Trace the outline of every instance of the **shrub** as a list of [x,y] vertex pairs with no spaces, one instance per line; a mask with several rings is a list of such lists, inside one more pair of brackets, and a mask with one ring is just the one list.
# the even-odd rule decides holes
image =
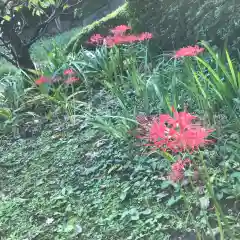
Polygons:
[[128,8],[130,23],[135,31],[147,31],[153,33],[155,40],[155,46],[161,47],[164,50],[169,50],[176,49],[185,45],[190,45],[195,44],[197,40],[212,40],[215,45],[222,46],[226,39],[231,46],[231,47],[235,47],[239,41],[240,25],[240,2],[232,0],[227,1],[223,0],[172,0],[128,0]]
[[126,11],[127,7],[127,3],[126,3],[110,14],[103,18],[98,21],[96,21],[89,25],[83,28],[80,33],[70,40],[69,44],[67,45],[66,52],[68,53],[72,51],[76,52],[83,46],[87,47],[86,41],[95,33],[99,33],[105,35],[109,34],[109,29],[110,29],[118,25],[127,24],[127,13]]

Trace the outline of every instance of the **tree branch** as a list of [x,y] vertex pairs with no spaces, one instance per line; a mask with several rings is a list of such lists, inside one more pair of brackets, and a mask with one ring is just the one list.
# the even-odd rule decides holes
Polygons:
[[29,42],[25,44],[28,48],[29,47],[40,38],[41,38],[43,34],[44,34],[49,23],[51,23],[57,16],[56,11],[57,13],[57,9],[55,9],[47,20],[37,26],[37,29],[34,35],[30,40]]
[[0,41],[2,42],[1,46],[3,46],[7,48],[8,48],[8,46],[10,43],[10,41],[7,41],[7,42],[2,38],[4,37],[0,37]]
[[82,3],[83,0],[78,0],[77,3],[73,4],[74,5],[69,5],[68,9],[67,7],[68,10],[74,7],[75,7],[81,3]]
[[29,47],[38,40],[42,37],[46,30],[49,24],[59,16],[63,14],[65,10],[68,10],[75,7],[82,2],[82,0],[78,0],[77,3],[74,4],[69,6],[68,8],[64,9],[62,8],[67,4],[68,0],[65,0],[65,1],[61,3],[54,9],[52,13],[48,18],[47,20],[37,26],[37,29],[34,35],[30,40],[29,42],[25,44],[28,48]]
[[1,52],[0,53],[0,57],[2,57],[15,66],[18,67],[17,63],[5,54]]
[[[22,33],[24,29],[27,24],[27,20],[26,22],[24,15],[22,13],[22,18],[20,15],[21,21],[22,22],[19,21],[21,25],[19,26],[19,30],[17,32],[18,35],[22,34]],[[17,31],[17,28],[16,29]]]

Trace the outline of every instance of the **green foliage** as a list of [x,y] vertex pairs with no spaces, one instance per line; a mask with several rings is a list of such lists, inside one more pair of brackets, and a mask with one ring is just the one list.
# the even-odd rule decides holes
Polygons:
[[[118,46],[111,48],[99,47],[92,51],[81,49],[78,53],[72,52],[65,56],[61,46],[55,42],[46,56],[37,74],[60,80],[37,86],[31,76],[20,74],[4,76],[1,80],[2,87],[0,93],[0,119],[1,127],[11,127],[15,141],[4,132],[0,147],[1,157],[0,164],[1,174],[0,235],[4,240],[27,239],[101,239],[112,240],[151,239],[186,239],[193,237],[200,239],[212,239],[220,237],[225,240],[239,239],[239,183],[240,127],[239,120],[240,112],[238,95],[239,83],[239,73],[236,60],[232,59],[227,53],[223,56],[205,44],[206,52],[200,57],[174,59],[164,55],[152,58],[147,44],[140,43]],[[149,151],[142,141],[131,137],[137,135],[136,115],[157,115],[163,113],[169,113],[172,106],[181,111],[185,109],[198,116],[196,124],[201,123],[206,127],[210,119],[206,112],[211,107],[212,116],[211,127],[216,130],[211,137],[217,140],[210,146],[203,146],[198,151],[186,152],[176,155],[169,152]],[[170,181],[169,176],[173,162],[181,158],[190,158],[193,164],[185,170],[184,178],[180,183]],[[81,80],[66,86],[63,81],[68,77],[62,72],[70,67]],[[218,107],[212,107],[218,101]],[[28,88],[24,83],[28,80]]]
[[2,94],[4,95],[5,103],[8,107],[12,109],[16,109],[20,106],[22,102],[24,102],[23,96],[25,91],[25,84],[24,84],[26,80],[25,79],[20,73],[18,73],[11,75],[7,75],[1,78],[0,82],[0,86]]
[[126,3],[113,12],[109,14],[105,17],[85,27],[81,30],[79,34],[72,38],[68,45],[67,44],[66,52],[69,53],[72,51],[74,52],[78,52],[81,48],[81,47],[85,45],[86,41],[88,41],[91,36],[92,35],[96,33],[104,34],[108,34],[109,33],[109,29],[113,28],[115,26],[123,24],[127,24],[127,13],[126,9],[127,7],[127,3]]
[[53,37],[47,38],[44,37],[32,45],[30,50],[32,58],[36,62],[46,61],[48,57],[48,54],[53,50],[56,45],[60,48],[62,48],[61,52],[63,53],[64,51],[65,46],[66,46],[72,37],[72,36],[77,34],[77,33],[82,30],[79,28],[75,28],[57,35]]
[[[83,118],[81,122],[74,127],[59,119],[46,126],[38,138],[22,139],[12,142],[4,140],[0,148],[2,154],[0,166],[3,170],[1,179],[3,188],[1,194],[2,202],[0,206],[0,220],[1,232],[3,239],[20,239],[27,236],[36,237],[45,240],[56,238],[61,239],[116,239],[140,239],[144,236],[148,239],[168,239],[173,236],[185,238],[189,236],[188,232],[197,228],[202,234],[202,239],[208,239],[203,233],[209,230],[208,222],[211,222],[211,226],[216,234],[217,230],[211,195],[209,196],[204,185],[198,184],[192,188],[190,183],[184,188],[184,199],[179,187],[164,179],[170,167],[169,161],[159,156],[138,155],[142,148],[138,148],[131,140],[115,140],[106,136],[101,130],[92,129],[87,117]],[[223,142],[217,145],[222,148],[219,154],[225,153],[224,158],[216,159],[216,149],[207,149],[204,153],[212,183],[219,199],[223,205],[227,205],[226,210],[233,209],[228,214],[228,218],[231,223],[232,232],[237,232],[238,221],[237,217],[238,213],[237,209],[232,202],[224,199],[229,198],[237,199],[239,182],[238,172],[239,162],[230,155],[235,151]],[[97,93],[95,97],[97,114],[109,115],[109,113],[116,114],[120,110],[114,108],[115,104],[114,98],[106,94]],[[186,209],[183,204],[184,200],[188,204]],[[224,239],[231,239],[226,236]],[[196,194],[200,194],[199,199]]]
[[240,2],[232,0],[228,1],[222,0],[192,0],[194,1],[184,0],[181,1],[177,0],[172,1],[162,0],[128,0],[128,9],[130,22],[134,30],[139,31],[145,31],[152,32],[155,40],[154,49],[155,53],[158,48],[165,50],[170,50],[177,49],[182,46],[195,44],[197,40],[204,40],[211,41],[222,48],[224,41],[228,41],[229,46],[236,49],[239,43],[238,37],[240,30],[239,24],[240,14],[239,16]]
[[0,61],[1,64],[0,69],[0,78],[4,76],[9,74],[13,74],[17,72],[18,70],[17,68],[12,65],[13,64],[8,63],[2,59]]
[[42,0],[31,0],[27,1],[25,0],[21,0],[16,3],[13,3],[15,2],[11,0],[7,2],[9,3],[7,4],[0,4],[0,7],[1,15],[3,15],[3,19],[6,21],[10,21],[13,16],[13,11],[21,11],[22,8],[25,7],[32,11],[33,16],[35,15],[39,16],[44,14],[45,13],[45,9],[49,8],[51,6],[57,6],[62,3],[61,2],[61,1],[50,0],[44,1],[46,0],[40,1]]
[[187,63],[187,67],[189,68],[188,76],[193,76],[189,80],[184,82],[184,84],[187,88],[193,95],[192,97],[196,99],[198,103],[200,108],[204,109],[204,110],[213,112],[218,110],[223,102],[228,106],[228,111],[230,115],[234,113],[234,100],[239,99],[240,74],[236,66],[236,61],[230,58],[230,56],[227,50],[224,51],[226,52],[222,55],[215,53],[211,47],[207,44],[203,42],[204,47],[207,49],[210,55],[210,61],[207,61],[201,58],[196,57],[196,62],[192,64]]

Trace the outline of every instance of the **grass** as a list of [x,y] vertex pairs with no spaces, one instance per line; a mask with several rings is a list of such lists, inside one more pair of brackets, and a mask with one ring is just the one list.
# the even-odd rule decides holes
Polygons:
[[[105,136],[96,131],[87,129],[89,124],[83,122],[75,130],[69,129],[63,124],[61,133],[51,130],[60,126],[58,124],[43,132],[41,137],[36,140],[18,140],[11,146],[3,146],[1,152],[7,151],[2,160],[10,165],[6,173],[2,176],[4,187],[2,195],[1,214],[1,229],[5,229],[0,235],[7,239],[21,239],[27,237],[45,239],[74,239],[78,237],[82,239],[112,239],[117,236],[121,239],[125,239],[131,235],[135,236],[141,233],[154,239],[159,235],[153,224],[159,218],[168,218],[173,215],[172,211],[156,201],[150,208],[148,203],[149,191],[148,187],[154,183],[151,179],[145,186],[147,174],[141,173],[139,177],[134,170],[134,166],[140,166],[141,157],[135,159],[132,164],[129,160],[129,156],[125,153],[130,149],[124,144],[120,145],[108,140]],[[142,227],[145,222],[149,222],[151,231],[155,231],[154,235],[146,232]],[[131,180],[127,180],[131,173],[137,175]],[[25,184],[16,188],[17,181]],[[171,219],[172,228],[177,220]],[[52,223],[47,224],[47,219],[54,219]],[[129,197],[131,187],[135,191]],[[131,229],[135,229],[136,233],[131,233]],[[14,158],[19,161],[10,161]],[[129,225],[128,230],[125,228]],[[161,209],[165,209],[163,213]]]
[[[51,40],[43,41],[33,48],[34,57],[38,62],[47,61],[41,68],[43,75],[61,78],[59,83],[36,85],[32,79],[17,73],[10,74],[1,78],[2,83],[0,117],[1,136],[0,155],[1,182],[0,197],[0,235],[2,240],[36,239],[94,239],[114,240],[147,239],[153,240],[182,239],[209,239],[234,240],[240,238],[239,209],[240,164],[239,159],[240,150],[238,94],[237,90],[239,78],[234,60],[227,53],[225,61],[206,47],[205,55],[178,61],[165,56],[152,57],[148,49],[148,43],[140,43],[108,49],[104,47],[98,48],[94,51],[82,50],[78,53],[71,53],[65,56],[60,46],[65,36],[50,49],[50,53],[41,55],[42,49],[51,46]],[[195,112],[206,128],[215,128],[214,133],[210,136],[216,141],[209,146],[201,147],[199,151],[175,154],[159,151],[151,152],[130,134],[137,127],[136,116],[141,115],[172,114],[171,110],[172,104],[179,111],[183,111],[186,104],[190,113]],[[193,163],[191,167],[185,170],[185,177],[181,183],[170,181],[168,177],[172,166],[179,158],[190,158]],[[68,78],[61,73],[68,68],[74,69],[79,80],[70,86],[63,83]],[[28,81],[28,87],[24,88],[24,81]],[[198,178],[194,175],[197,166]],[[226,81],[218,82],[223,76]]]
[[[208,219],[214,222],[214,211],[212,205],[202,209],[194,192],[186,188],[186,199],[189,203],[189,212],[185,209],[184,203],[180,198],[179,189],[164,181],[164,175],[169,167],[169,161],[162,158],[141,155],[133,142],[120,141],[108,136],[101,131],[91,128],[89,121],[84,120],[72,127],[64,121],[55,121],[45,126],[39,137],[14,140],[2,140],[1,151],[1,203],[0,207],[1,231],[2,239],[22,239],[27,238],[48,239],[166,239],[170,237],[190,236],[194,224],[204,231]],[[228,171],[232,171],[237,168],[238,162],[234,160],[232,155],[225,155],[224,159],[219,159],[215,166],[208,166],[220,198],[228,192],[226,196],[230,196],[239,186],[236,181],[240,176],[228,175]],[[230,214],[229,219],[237,225],[237,218],[239,205],[230,199],[223,201],[226,213]],[[100,95],[96,97],[102,99],[102,104],[97,106],[99,110],[109,114],[111,107],[111,97]],[[222,175],[220,164],[228,164],[232,166],[226,168],[225,176]],[[216,155],[216,150],[209,150],[204,153],[214,159]],[[206,190],[200,195],[203,203],[210,198],[206,195]],[[191,210],[196,216],[193,221],[189,218]],[[200,192],[201,183],[195,190]]]

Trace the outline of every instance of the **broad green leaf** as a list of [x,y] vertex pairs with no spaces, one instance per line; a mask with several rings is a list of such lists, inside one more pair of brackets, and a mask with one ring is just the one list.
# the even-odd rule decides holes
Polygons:
[[128,190],[131,188],[129,187],[128,187],[125,189],[124,190],[120,195],[121,202],[122,200],[123,202],[126,198],[128,193]]
[[2,108],[0,108],[0,115],[7,118],[7,119],[11,119],[12,117],[12,113],[10,109]]
[[41,11],[37,10],[36,9],[36,14],[37,16],[41,16]]
[[165,189],[171,185],[171,182],[169,181],[163,181],[161,185],[161,189]]
[[139,213],[137,209],[135,208],[131,208],[133,209],[130,209],[128,213],[130,214],[131,218],[132,221],[136,221],[139,220]]
[[176,197],[174,196],[173,196],[168,200],[167,205],[168,206],[172,206],[173,205],[182,199],[182,196],[181,195]]
[[169,193],[163,192],[160,193],[156,195],[156,196],[158,200],[159,200],[169,195]]
[[208,196],[203,196],[205,197],[201,197],[199,200],[200,202],[200,206],[202,210],[206,210],[209,206],[210,203],[209,198]]
[[11,17],[9,15],[5,15],[3,18],[4,20],[9,21],[11,20]]
[[240,172],[235,172],[231,174],[231,178],[238,178],[236,179],[240,180]]
[[18,10],[22,9],[22,6],[20,5],[15,7],[14,8],[15,11],[20,11]]
[[66,4],[63,6],[63,10],[67,9],[68,7],[69,9],[69,5],[67,4]]
[[147,209],[141,212],[141,214],[146,215],[148,215],[152,213],[152,210],[149,208],[147,208]]
[[174,162],[174,159],[172,155],[165,151],[161,151],[161,154],[163,157],[171,162]]

